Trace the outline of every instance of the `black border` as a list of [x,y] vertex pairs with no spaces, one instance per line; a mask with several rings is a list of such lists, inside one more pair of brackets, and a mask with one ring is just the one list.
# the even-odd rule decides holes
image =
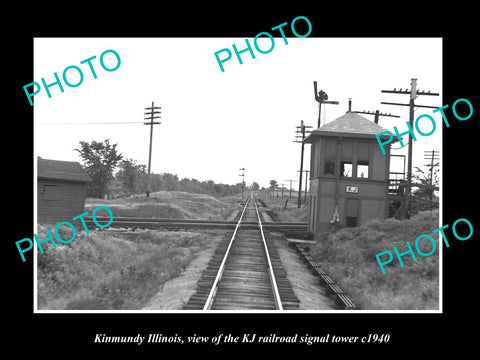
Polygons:
[[[464,351],[474,344],[475,336],[469,321],[475,312],[475,258],[478,248],[478,216],[471,206],[477,198],[475,148],[478,111],[478,91],[474,92],[478,74],[475,65],[477,42],[474,33],[473,7],[457,4],[445,9],[442,4],[424,10],[413,4],[393,4],[370,7],[364,4],[333,7],[322,4],[296,9],[280,3],[269,6],[265,12],[244,3],[211,6],[183,4],[180,11],[166,5],[137,3],[128,8],[124,5],[111,5],[104,12],[86,3],[84,11],[77,7],[59,12],[47,8],[18,10],[18,19],[12,19],[13,28],[3,30],[10,37],[5,47],[10,50],[3,60],[7,60],[7,100],[4,105],[8,109],[4,127],[3,158],[5,162],[4,191],[9,209],[3,246],[6,267],[3,272],[7,282],[7,291],[3,292],[8,305],[4,307],[7,317],[5,345],[18,353],[29,349],[54,355],[95,354],[104,351],[124,354],[149,351],[166,356],[165,351],[174,350],[176,355],[185,350],[193,351],[198,355],[205,350],[236,352],[245,348],[253,354],[259,349],[283,352],[286,348],[318,355],[342,350],[392,355],[391,348],[400,349],[405,356],[422,352],[431,355],[442,349],[460,347]],[[22,86],[33,81],[33,37],[131,37],[184,37],[234,36],[248,38],[300,15],[308,17],[313,25],[312,37],[443,37],[444,104],[451,104],[459,98],[467,98],[474,106],[474,116],[466,122],[452,120],[448,129],[444,127],[443,168],[443,224],[452,224],[457,218],[468,218],[476,229],[472,238],[464,242],[453,240],[449,249],[444,247],[443,289],[444,314],[208,314],[33,314],[33,263],[31,255],[24,264],[20,261],[14,242],[25,237],[31,237],[33,232],[33,111],[26,100]],[[144,335],[151,332],[167,335],[196,335],[212,336],[222,332],[240,336],[245,333],[289,335],[298,334],[323,335],[330,333],[338,335],[361,336],[370,333],[388,333],[392,337],[388,344],[349,344],[345,345],[319,344],[308,347],[299,344],[289,345],[230,344],[217,347],[210,345],[168,345],[93,344],[95,333],[115,335]],[[453,119],[451,111],[446,114]]]

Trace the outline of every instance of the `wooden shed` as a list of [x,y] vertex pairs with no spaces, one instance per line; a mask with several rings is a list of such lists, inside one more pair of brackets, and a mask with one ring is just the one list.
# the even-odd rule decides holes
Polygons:
[[358,226],[373,218],[384,218],[388,216],[389,204],[390,144],[386,149],[386,155],[382,154],[375,135],[386,129],[353,112],[348,111],[345,115],[313,131],[304,141],[311,144],[309,224],[309,230],[315,234],[332,226],[341,227],[353,227]]
[[79,163],[75,162],[43,159],[39,157],[37,160],[37,220],[39,223],[46,222],[57,222],[65,220],[70,220],[74,217],[83,213],[85,204],[87,183],[92,180]]

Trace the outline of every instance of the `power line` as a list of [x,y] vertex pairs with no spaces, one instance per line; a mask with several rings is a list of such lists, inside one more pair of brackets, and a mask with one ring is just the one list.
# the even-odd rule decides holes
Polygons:
[[[421,95],[434,96],[439,96],[439,93],[433,93],[430,91],[423,91],[417,90],[417,79],[412,77],[411,82],[411,89],[402,89],[398,90],[395,88],[392,90],[381,90],[382,93],[401,94],[410,95],[410,100],[408,104],[403,103],[381,102],[381,104],[407,106],[409,107],[409,120],[410,128],[412,128],[414,123],[414,111],[416,107],[427,108],[435,108],[437,107],[426,105],[419,105],[415,104],[414,100]],[[411,217],[410,216],[411,208],[411,188],[412,166],[412,155],[413,151],[412,132],[409,132],[408,155],[408,170],[407,174],[406,197],[406,202],[405,206],[407,213],[407,218]]]
[[[390,113],[385,113],[381,112],[377,109],[376,111],[369,111],[371,110],[365,111],[367,110],[359,111],[352,111],[355,113],[366,114],[370,115],[374,115],[374,123],[377,124],[378,124],[380,116],[381,117],[392,117],[399,118],[401,117],[397,115],[393,115]],[[349,112],[352,112],[351,107],[351,98],[349,98]]]
[[63,123],[36,123],[36,125],[95,125],[100,124],[98,125],[123,124],[143,124],[143,122],[93,122],[71,123],[67,123],[61,122]]

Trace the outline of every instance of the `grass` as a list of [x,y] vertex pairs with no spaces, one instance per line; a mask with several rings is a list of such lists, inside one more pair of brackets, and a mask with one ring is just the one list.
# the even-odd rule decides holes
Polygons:
[[[284,222],[308,222],[308,207],[304,203],[304,199],[302,196],[302,201],[301,208],[298,208],[298,198],[294,196],[289,200],[288,191],[282,202],[281,195],[277,199],[276,195],[270,196],[268,192],[264,191],[258,193],[257,197],[264,201],[267,206],[268,206],[269,210],[273,211],[273,217],[275,221]],[[285,208],[285,202],[287,202],[287,206]]]
[[85,211],[91,212],[96,207],[100,205],[106,205],[111,209],[114,217],[133,217],[156,218],[185,219],[193,219],[220,220],[228,217],[233,210],[234,205],[240,201],[239,197],[226,197],[219,199],[209,195],[174,191],[158,191],[160,192],[151,193],[149,198],[142,196],[137,196],[129,198],[121,198],[109,200],[92,199],[92,198],[87,199],[85,206]]
[[[57,249],[47,249],[44,254],[38,254],[38,309],[141,309],[164,283],[180,274],[203,248],[207,246],[209,240],[207,235],[188,232],[167,232],[148,230],[142,230],[136,235],[111,234],[107,231],[91,231],[89,235],[80,232],[72,243],[65,245],[57,244]],[[44,233],[46,227],[40,226],[39,233]],[[65,233],[65,238],[71,236]]]
[[[211,238],[208,234],[192,232],[174,232],[154,230],[138,230],[132,235],[115,232],[108,228],[103,230],[91,230],[88,235],[83,231],[78,231],[75,240],[68,244],[57,243],[57,248],[53,250],[49,242],[44,244],[44,254],[38,253],[37,284],[38,309],[66,310],[81,309],[92,310],[96,309],[123,310],[142,309],[166,282],[179,276],[200,253],[210,245]],[[87,199],[86,211],[90,211],[99,205],[107,205],[115,216],[215,219],[223,219],[235,210],[238,199],[232,198],[217,199],[207,195],[177,192],[160,192],[151,194],[151,198],[139,197],[110,200]],[[39,224],[37,232],[40,239],[46,238],[46,228],[54,229],[56,224]],[[64,239],[71,239],[71,230],[67,227],[60,227],[60,236]]]
[[[405,265],[401,267],[394,253],[393,247],[397,246],[399,252],[407,251],[406,241],[408,240],[414,249],[415,238],[423,234],[429,234],[439,226],[438,211],[431,214],[427,212],[421,213],[408,220],[387,219],[383,220],[375,219],[360,227],[354,228],[346,228],[333,233],[324,233],[316,238],[317,242],[310,250],[312,255],[338,284],[352,299],[360,308],[370,310],[383,310],[387,309],[400,310],[415,310],[438,309],[439,301],[439,269],[438,236],[432,236],[436,239],[437,249],[431,256],[425,257],[416,254],[417,261],[413,261],[411,255],[405,255],[402,259]],[[394,255],[393,261],[384,267],[387,274],[383,275],[377,262],[375,255],[384,251],[391,251]],[[421,242],[420,248],[427,253],[432,249],[429,244]]]
[[[352,299],[360,308],[368,310],[434,310],[439,308],[439,251],[438,234],[433,235],[431,231],[439,227],[438,209],[431,214],[427,211],[419,213],[408,220],[386,219],[375,219],[359,227],[342,229],[336,232],[325,232],[315,237],[316,244],[310,247],[310,253],[334,280]],[[286,197],[283,202],[275,196],[271,197],[263,193],[260,197],[274,213],[274,221],[308,221],[307,206],[303,205],[299,210],[296,206],[296,198],[289,201],[285,210],[284,208]],[[413,248],[417,237],[423,234],[431,234],[436,241],[437,248],[431,256],[423,257],[415,252],[417,261],[413,261],[411,255],[403,255],[404,267],[400,266],[393,249],[395,245],[401,254],[408,249],[405,241],[409,241]],[[376,259],[375,255],[384,251],[393,252],[394,260],[384,267],[387,274],[383,275]],[[425,240],[420,243],[420,248],[425,254],[431,251],[431,245]]]

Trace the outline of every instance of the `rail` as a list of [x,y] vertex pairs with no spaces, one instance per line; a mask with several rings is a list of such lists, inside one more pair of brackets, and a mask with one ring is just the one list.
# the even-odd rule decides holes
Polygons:
[[271,259],[264,233],[261,219],[259,211],[253,195],[251,195],[247,200],[229,243],[222,260],[204,305],[202,310],[208,310],[212,308],[219,284],[222,278],[231,249],[237,235],[238,230],[242,224],[244,216],[250,202],[253,201],[257,220],[257,225],[260,231],[264,253],[266,258],[267,264],[268,277],[270,281],[274,303],[277,310],[283,310],[283,308],[277,283],[275,276]]
[[213,284],[208,296],[205,304],[203,310],[210,310],[213,300],[217,287],[222,275],[225,268],[225,264],[232,245],[238,229],[240,225],[244,215],[246,209],[248,205],[249,199],[246,202],[241,214],[239,221],[238,221],[233,234],[231,238],[228,246],[219,268],[219,270]]
[[271,261],[269,252],[267,246],[262,225],[262,223],[256,202],[254,201],[255,208],[258,220],[258,224],[259,226],[266,255],[268,264],[268,268],[273,289],[276,306],[278,310],[283,310],[283,309],[277,284]]
[[[219,220],[187,219],[150,218],[118,217],[114,217],[113,221],[109,228],[183,228],[189,228],[214,229],[218,228],[223,229],[234,229],[238,223],[237,221]],[[274,229],[280,231],[296,230],[301,231],[307,231],[308,227],[307,223],[301,222],[284,222],[280,223],[272,222],[263,222],[263,229]],[[241,223],[243,228],[257,228],[259,223],[251,221],[245,221]],[[97,226],[91,217],[85,217],[85,223],[89,226]],[[96,217],[96,221],[102,224],[107,222],[111,219],[108,217]]]

